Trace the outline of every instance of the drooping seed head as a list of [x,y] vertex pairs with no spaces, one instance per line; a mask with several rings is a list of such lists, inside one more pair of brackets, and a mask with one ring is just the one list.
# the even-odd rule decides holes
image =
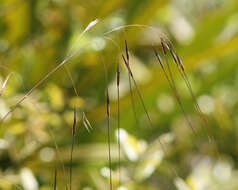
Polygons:
[[176,56],[176,57],[180,67],[183,71],[184,72],[185,71],[182,61],[178,55],[177,53]]
[[127,41],[125,40],[126,54],[127,60],[129,65],[129,53],[128,48]]
[[122,57],[125,64],[127,68],[129,73],[132,77],[133,79],[133,75],[130,68],[128,63],[125,58],[123,54],[122,53]]
[[117,75],[116,73],[117,79],[117,86],[119,86],[120,80],[120,73],[119,62],[117,65]]
[[107,101],[106,99],[107,103],[107,115],[109,119],[110,113],[110,103],[108,90],[107,88],[106,95]]
[[76,132],[76,110],[74,107],[74,118],[72,131],[72,135],[75,136]]
[[164,55],[168,54],[167,53],[166,50],[166,46],[167,46],[163,38],[161,36],[160,40],[161,38],[161,44]]
[[168,45],[169,50],[172,57],[175,63],[178,64],[177,57],[171,45]]
[[162,64],[162,60],[155,47],[153,46],[152,46],[155,54],[158,60],[160,65],[161,65],[162,69],[164,69],[163,62]]

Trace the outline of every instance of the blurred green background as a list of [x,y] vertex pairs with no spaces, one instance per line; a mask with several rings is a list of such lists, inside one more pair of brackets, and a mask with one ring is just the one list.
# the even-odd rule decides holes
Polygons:
[[[0,0],[0,80],[2,85],[8,74],[12,73],[0,99],[0,114],[2,118],[19,99],[50,71],[73,52],[75,56],[49,78],[26,99],[0,126],[0,189],[53,190],[54,168],[58,169],[58,189],[64,189],[69,180],[70,153],[72,140],[71,133],[74,105],[78,110],[78,127],[73,158],[73,189],[91,190],[102,189],[109,189],[109,182],[105,93],[108,86],[111,100],[111,128],[113,172],[113,187],[122,190],[156,190],[160,189],[197,190],[210,189],[229,190],[238,189],[238,144],[237,140],[238,132],[238,63],[238,0],[230,0],[110,0]],[[176,67],[172,67],[174,78],[186,112],[197,131],[197,136],[192,133],[154,56],[151,45],[159,45],[161,36],[169,39],[182,59],[188,76],[200,106],[208,122],[205,127],[209,132],[205,133],[202,127],[204,123],[194,107],[193,101]],[[130,63],[152,121],[153,127],[149,126],[146,116],[134,86],[133,94],[136,116],[133,112],[127,72],[121,60],[121,52],[125,53],[124,40],[127,39],[130,55]],[[116,80],[115,72],[118,61],[121,69],[121,135],[122,147],[121,170],[122,176],[120,189],[118,185],[118,153],[116,136],[117,122]],[[93,128],[89,134],[82,122],[82,110],[84,111]],[[105,33],[119,26],[135,24],[147,25],[155,27],[135,26],[125,27],[106,35]],[[83,35],[82,33],[89,23],[97,18],[99,22]],[[167,155],[160,149],[159,138],[165,144]],[[208,134],[216,139],[212,143],[208,141]],[[75,84],[79,97],[75,93],[72,80]],[[105,78],[105,67],[108,74]]]

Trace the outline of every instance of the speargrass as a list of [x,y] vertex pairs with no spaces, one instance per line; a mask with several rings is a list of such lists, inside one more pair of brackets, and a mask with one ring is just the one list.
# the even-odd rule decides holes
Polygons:
[[[161,44],[166,65],[168,72],[168,74],[162,60],[155,47],[153,47],[155,55],[160,65],[178,103],[182,111],[189,126],[196,135],[196,132],[191,123],[183,106],[177,89],[174,81],[173,74],[170,67],[168,60],[168,56],[167,49],[168,49],[177,67],[191,94],[196,108],[201,116],[202,113],[192,89],[191,85],[186,74],[184,67],[180,58],[174,51],[170,45],[168,44],[161,37]],[[130,67],[130,58],[127,41],[125,40],[126,57],[122,54],[123,61],[127,69],[130,88],[130,92],[132,107],[136,121],[137,121],[136,112],[134,103],[132,90],[132,86],[131,82],[133,82],[147,118],[151,127],[153,126],[150,116],[147,110],[141,93]],[[2,121],[7,118],[9,114],[13,112],[27,97],[31,95],[33,91],[37,88],[53,74],[63,66],[82,49],[79,49],[66,57],[61,63],[48,73],[27,92],[11,109],[2,119]],[[107,126],[108,154],[108,158],[110,173],[109,185],[111,190],[113,189],[112,180],[112,171],[111,148],[111,137],[110,114],[110,102],[108,88],[106,91],[106,110]],[[118,143],[119,181],[119,185],[120,187],[121,179],[120,167],[121,165],[121,155],[120,132],[120,73],[119,64],[117,64],[116,76],[117,78],[117,107],[118,121],[117,125],[118,129]],[[76,131],[77,118],[76,117],[76,110],[74,107],[74,118],[72,132],[72,143],[70,155],[70,163],[69,180],[70,190],[72,190],[72,167],[74,146]],[[127,27],[145,27],[152,28],[144,25],[125,25],[104,33],[102,36],[106,38],[105,36],[115,31],[120,30]],[[84,112],[82,112],[82,120],[84,125],[88,132],[92,131],[92,127],[87,118]],[[99,21],[95,20],[88,25],[80,36],[80,38],[92,27]],[[71,74],[66,66],[66,70],[69,76],[73,86],[76,95],[78,96],[77,90]],[[0,90],[0,97],[8,81],[11,74],[11,72],[5,80]],[[56,190],[57,182],[57,171],[55,168],[54,179],[54,190]],[[164,154],[167,154],[167,150],[159,138],[159,143]],[[178,176],[176,171],[173,167],[171,170]],[[56,144],[55,142],[56,149],[58,149]]]

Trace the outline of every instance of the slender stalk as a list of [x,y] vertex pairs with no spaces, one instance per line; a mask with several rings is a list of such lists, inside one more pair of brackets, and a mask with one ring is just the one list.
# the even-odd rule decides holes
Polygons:
[[54,188],[52,189],[56,190],[57,188],[57,170],[55,168],[54,177]]
[[[141,94],[138,86],[133,76],[133,73],[132,73],[130,68],[123,54],[122,53],[122,57],[129,73],[133,81],[135,86],[141,102],[144,110],[147,116],[148,122],[149,120],[150,127],[153,127],[151,120],[151,119],[146,108]],[[167,151],[164,145],[160,139],[159,138],[159,142],[161,146],[161,148],[162,150],[165,155],[167,154]]]
[[70,179],[69,177],[70,181],[70,190],[72,190],[72,164],[73,156],[74,144],[76,132],[76,125],[77,121],[76,114],[76,110],[74,107],[74,118],[72,132],[72,144],[71,148],[70,161]]
[[110,101],[109,99],[108,88],[106,93],[107,109],[107,126],[108,132],[107,130],[108,136],[108,157],[109,161],[110,177],[110,190],[112,190],[112,168],[111,153],[111,137],[110,132],[111,134],[110,129]]
[[27,98],[31,95],[33,91],[37,88],[46,80],[54,73],[59,69],[75,55],[76,54],[72,54],[72,55],[68,57],[64,60],[58,65],[48,73],[38,82],[20,99],[10,110],[10,111],[5,114],[1,120],[1,122],[0,123],[4,121],[20,104]]
[[130,74],[128,73],[129,86],[130,94],[132,108],[135,120],[135,121],[138,127],[139,122],[138,121],[138,120],[135,107],[134,98],[132,87],[132,85],[131,81],[132,83],[131,79],[132,81]]
[[120,135],[120,73],[119,62],[117,65],[117,76],[116,74],[117,78],[117,100],[118,104],[117,104],[118,120],[118,129],[117,133],[119,134],[117,134],[118,138],[117,136],[118,146],[118,166],[119,170],[118,168],[119,180],[118,178],[119,182],[119,188],[121,184],[121,174],[120,170],[121,166],[121,150]]
[[143,100],[143,98],[141,94],[138,86],[135,80],[131,70],[123,54],[122,53],[122,57],[126,66],[131,77],[135,86],[140,99],[144,110],[148,119],[150,126],[153,127],[152,122],[147,110]]
[[[77,96],[78,99],[79,97],[79,95],[77,90],[76,85],[74,81],[71,73],[67,65],[64,65],[65,68],[68,76],[69,76],[71,82],[76,96]],[[83,110],[82,112],[82,118],[83,124],[87,131],[90,133],[90,128],[92,131],[92,127],[89,121],[86,116],[85,112]]]
[[[134,116],[137,126],[138,126],[138,122],[139,123],[137,118],[135,106],[133,93],[132,89],[131,78],[129,71],[128,73],[128,77],[129,85],[130,95],[132,107],[133,112]],[[129,52],[128,47],[126,39],[125,42],[126,55],[128,66],[130,66],[129,56]]]
[[[187,88],[188,88],[190,93],[192,97],[196,108],[198,112],[202,115],[202,112],[200,107],[197,101],[196,97],[194,93],[190,82],[188,78],[183,65],[181,60],[178,55],[176,55],[178,63],[179,63],[180,67],[178,67],[178,69],[182,77],[186,84]],[[204,122],[207,123],[207,120],[203,117]]]
[[62,165],[63,173],[64,178],[66,178],[65,166],[62,159],[60,155],[61,153],[57,144],[56,141],[55,137],[51,130],[49,128],[49,133],[54,142],[54,146],[55,146],[57,158],[61,164]]
[[67,57],[55,67],[49,72],[40,80],[22,97],[18,100],[16,104],[14,104],[8,112],[4,115],[0,121],[0,125],[12,112],[14,112],[18,106],[34,92],[38,87],[42,84],[52,75],[57,71],[63,66],[76,55],[85,47],[91,43],[92,42],[88,43],[81,48],[74,52],[70,55]]

